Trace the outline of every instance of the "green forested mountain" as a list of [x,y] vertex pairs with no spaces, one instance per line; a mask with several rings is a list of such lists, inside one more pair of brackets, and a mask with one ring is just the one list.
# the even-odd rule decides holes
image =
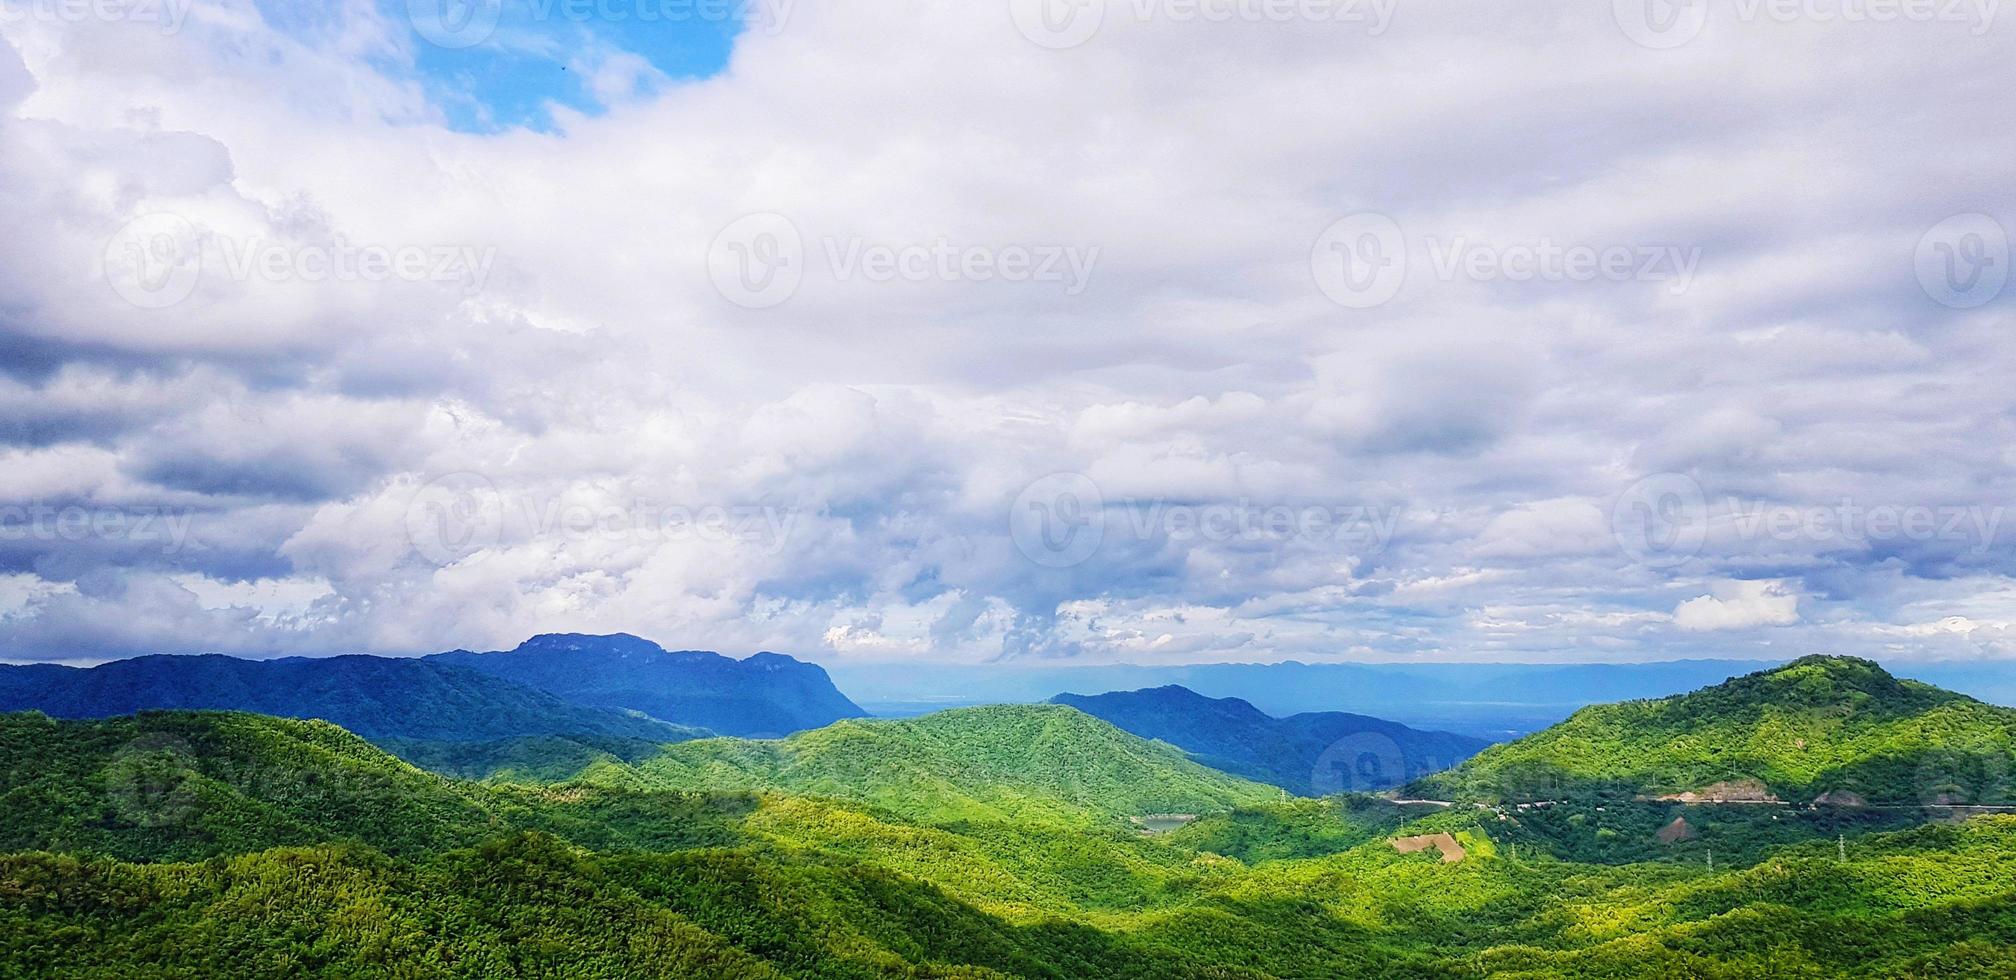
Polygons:
[[1964,824],[1857,840],[1845,862],[1824,842],[1748,868],[1715,872],[1677,866],[1598,867],[1508,857],[1470,836],[1462,863],[1400,853],[1379,840],[1333,856],[1252,865],[1219,858],[1190,872],[1120,869],[1140,906],[1095,908],[1055,897],[1039,910],[986,911],[934,878],[992,890],[1021,888],[1019,876],[991,881],[947,852],[924,874],[817,848],[799,851],[765,843],[661,852],[588,852],[542,834],[510,834],[476,847],[398,858],[355,844],[279,849],[209,862],[149,865],[35,853],[0,859],[0,973],[51,977],[214,976],[910,977],[1530,977],[1997,976],[2016,952],[2016,873],[2002,857],[2016,846],[2016,819],[1986,816]]
[[1687,793],[1741,797],[1766,795],[1804,803],[1826,795],[1830,800],[1895,805],[2016,803],[2016,712],[1914,681],[1897,679],[1872,661],[1815,656],[1680,696],[1589,707],[1545,731],[1486,750],[1457,769],[1424,778],[1409,789],[1414,795],[1469,800],[1543,800],[1566,796],[1624,799]]
[[0,715],[0,806],[9,816],[0,822],[0,851],[43,850],[105,854],[136,859],[179,859],[245,852],[285,844],[353,838],[399,853],[477,842],[497,829],[481,797],[456,782],[402,764],[359,737],[330,723],[234,713],[148,712],[133,716],[93,721],[57,721],[35,713]]
[[649,847],[729,840],[724,821],[737,820],[758,805],[747,794],[699,794],[653,791],[614,793],[591,787],[556,788],[472,784],[418,769],[331,723],[222,712],[146,712],[131,717],[65,722],[28,712],[0,716],[0,803],[9,818],[0,822],[0,851],[46,850],[153,861],[210,858],[290,845],[352,840],[392,854],[415,854],[474,844],[512,830],[541,830],[593,847]]
[[597,783],[705,790],[763,790],[857,801],[905,818],[935,823],[966,821],[1110,826],[1146,814],[1196,814],[1277,797],[1280,791],[1205,768],[1168,745],[1143,740],[1067,706],[1006,705],[950,710],[910,720],[849,720],[777,741],[706,739],[673,745],[631,767],[592,768],[583,778]]
[[[1064,706],[961,710],[904,722],[847,722],[778,742],[696,741],[655,749],[620,743],[595,747],[585,770],[523,743],[516,773],[482,784],[425,772],[332,725],[239,714],[177,711],[85,722],[5,715],[0,723],[0,957],[0,976],[67,977],[1126,977],[2003,977],[2016,950],[2016,816],[1902,809],[1582,800],[1536,808],[1482,801],[1448,806],[1355,796],[1300,800],[1196,766],[1171,747],[1139,740]],[[1846,687],[1876,700],[1949,711],[1950,697],[1829,660],[1810,672],[1734,685],[1790,685],[1778,707],[1838,710]],[[1178,831],[1146,835],[1124,818],[1159,810],[1199,814]],[[1727,704],[1772,718],[1753,691]]]

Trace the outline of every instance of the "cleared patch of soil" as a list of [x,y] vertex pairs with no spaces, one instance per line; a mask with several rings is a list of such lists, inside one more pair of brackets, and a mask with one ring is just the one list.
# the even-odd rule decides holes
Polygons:
[[1422,835],[1393,839],[1392,844],[1399,853],[1414,853],[1433,848],[1438,851],[1444,863],[1456,863],[1465,859],[1466,853],[1450,832]]
[[1676,817],[1673,821],[1657,832],[1656,837],[1663,844],[1672,844],[1682,841],[1692,839],[1695,835],[1691,825],[1682,817]]
[[1699,789],[1656,797],[1662,801],[1689,803],[1782,803],[1761,780],[1743,779],[1714,783]]

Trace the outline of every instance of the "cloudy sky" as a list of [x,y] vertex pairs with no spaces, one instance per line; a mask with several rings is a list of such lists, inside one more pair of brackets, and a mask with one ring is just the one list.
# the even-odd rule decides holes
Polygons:
[[138,652],[393,653],[509,646],[537,631],[633,631],[671,646],[884,661],[1640,660],[1708,656],[2016,657],[2016,413],[2016,284],[2007,284],[2016,195],[2016,16],[1988,0],[1442,3],[1383,0],[983,0],[968,3],[661,0],[0,0],[0,659],[85,662]]

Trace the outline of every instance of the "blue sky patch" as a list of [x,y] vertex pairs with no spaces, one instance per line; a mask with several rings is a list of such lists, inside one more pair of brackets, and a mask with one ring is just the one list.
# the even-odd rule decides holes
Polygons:
[[551,129],[554,104],[596,115],[613,102],[650,93],[663,84],[711,77],[725,68],[735,40],[753,16],[764,16],[747,0],[386,0],[388,15],[409,25],[415,36],[415,66],[430,96],[457,130],[489,132],[512,128]]

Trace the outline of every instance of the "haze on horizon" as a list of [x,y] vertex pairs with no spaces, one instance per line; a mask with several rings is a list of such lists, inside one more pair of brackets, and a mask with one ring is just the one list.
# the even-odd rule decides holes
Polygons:
[[658,3],[476,5],[494,17],[444,23],[431,1],[338,4],[168,0],[149,18],[70,16],[55,2],[0,1],[0,660],[88,662],[152,651],[278,655],[504,649],[543,632],[635,633],[675,648],[784,652],[822,662],[1065,663],[1772,660],[1829,652],[1893,661],[2016,657],[2016,289],[2006,282],[2016,213],[2016,31],[1990,2],[1873,22],[1841,5],[1694,7],[1706,20],[1650,23],[1633,4],[1551,0],[1510,9],[1392,3],[1245,4],[1207,24],[1175,4],[756,4],[666,25]]

